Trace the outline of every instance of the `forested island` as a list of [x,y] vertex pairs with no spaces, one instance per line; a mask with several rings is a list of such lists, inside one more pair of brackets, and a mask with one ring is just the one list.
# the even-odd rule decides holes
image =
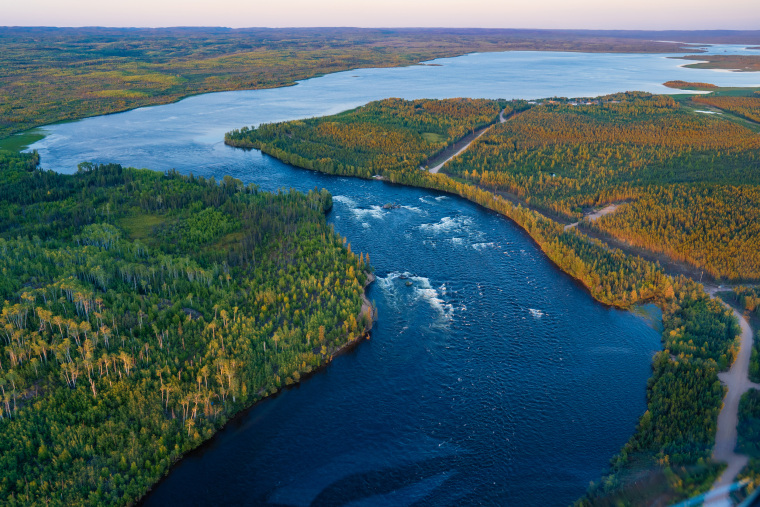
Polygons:
[[145,494],[183,454],[207,440],[236,413],[321,367],[337,353],[366,334],[374,315],[362,294],[370,270],[368,257],[352,252],[349,244],[327,226],[324,213],[333,203],[327,191],[266,193],[227,176],[221,181],[106,165],[81,164],[78,174],[67,176],[40,169],[38,155],[0,152],[0,299],[2,303],[2,356],[0,360],[0,494],[7,505],[52,504],[74,505],[131,504]]
[[[740,329],[732,313],[706,293],[700,284],[684,276],[669,276],[658,263],[614,249],[582,231],[610,234],[697,266],[722,280],[754,280],[760,276],[754,215],[757,206],[758,138],[755,129],[732,115],[703,115],[687,100],[634,92],[582,99],[553,98],[540,101],[490,101],[490,129],[459,156],[444,165],[442,174],[431,174],[419,166],[442,149],[430,139],[457,139],[485,123],[474,114],[441,114],[437,123],[427,111],[483,107],[489,103],[465,99],[404,101],[392,98],[330,117],[257,126],[229,132],[224,140],[232,146],[259,149],[300,167],[336,174],[350,175],[430,188],[457,194],[507,216],[525,229],[552,261],[583,284],[599,302],[624,308],[652,302],[663,310],[663,349],[653,360],[653,374],[647,386],[647,411],[640,419],[636,433],[612,461],[610,474],[592,486],[578,505],[672,502],[707,491],[725,466],[710,459],[725,390],[716,376],[732,363],[738,351]],[[417,140],[417,146],[395,142],[381,159],[373,156],[365,134],[371,130],[374,138]],[[619,210],[593,223],[583,218],[585,209],[620,202]],[[571,221],[580,221],[581,229],[564,226]],[[757,353],[753,355],[752,370],[759,369]],[[500,124],[498,110],[511,118]],[[747,474],[754,476],[757,464],[753,461]]]

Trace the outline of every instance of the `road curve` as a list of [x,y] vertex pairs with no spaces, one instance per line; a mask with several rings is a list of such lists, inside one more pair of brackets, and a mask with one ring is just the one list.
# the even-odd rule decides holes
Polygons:
[[733,505],[727,491],[715,491],[735,482],[737,476],[746,465],[749,459],[746,455],[737,454],[735,450],[737,443],[738,408],[741,396],[750,389],[759,389],[760,385],[750,382],[748,375],[753,339],[752,330],[747,321],[738,311],[733,310],[741,325],[741,338],[739,354],[729,370],[718,374],[719,379],[728,388],[717,423],[717,430],[713,455],[713,460],[727,463],[728,467],[713,485],[705,500],[704,505],[713,507]]

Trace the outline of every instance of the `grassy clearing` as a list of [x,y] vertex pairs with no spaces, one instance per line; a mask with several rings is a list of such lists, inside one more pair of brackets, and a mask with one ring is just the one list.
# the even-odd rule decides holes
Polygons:
[[153,236],[154,228],[163,224],[166,222],[166,217],[153,214],[139,214],[134,216],[124,218],[119,221],[119,225],[127,232],[131,240],[138,240],[149,243],[154,239]]
[[426,132],[421,134],[423,138],[427,141],[431,143],[439,143],[445,141],[445,139],[442,135],[435,133],[430,132]]
[[7,138],[0,140],[0,149],[16,152],[20,152],[26,150],[31,145],[45,137],[45,133],[40,129],[33,129],[16,134]]

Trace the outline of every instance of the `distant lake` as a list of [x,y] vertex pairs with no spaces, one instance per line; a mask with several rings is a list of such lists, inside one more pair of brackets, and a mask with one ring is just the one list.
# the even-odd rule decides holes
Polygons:
[[[327,187],[336,203],[327,218],[357,251],[369,253],[378,278],[368,291],[380,314],[371,338],[302,384],[254,407],[199,451],[184,459],[145,501],[150,505],[266,504],[277,505],[567,505],[582,494],[590,481],[599,479],[610,459],[633,433],[637,419],[645,411],[645,386],[652,356],[660,347],[658,314],[650,308],[633,313],[609,309],[593,301],[584,289],[553,266],[527,235],[504,218],[456,197],[378,182],[330,176],[296,169],[255,151],[236,150],[222,145],[223,132],[242,126],[330,114],[385,97],[421,98],[474,97],[533,99],[548,96],[590,96],[628,90],[674,93],[659,83],[669,80],[706,81],[721,85],[760,85],[760,75],[685,69],[667,55],[514,52],[478,54],[439,60],[432,66],[347,71],[309,80],[287,88],[207,94],[164,105],[46,127],[47,137],[35,144],[45,167],[71,173],[81,161],[107,162],[218,177],[228,174],[266,189]],[[718,46],[710,51],[743,50],[732,46]],[[399,203],[400,209],[382,209],[384,203]]]
[[[174,104],[141,108],[127,112],[45,127],[48,136],[30,147],[39,151],[47,168],[72,173],[81,160],[108,161],[158,170],[191,169],[198,174],[236,168],[246,157],[243,153],[222,147],[224,132],[240,127],[337,113],[381,98],[396,97],[408,99],[466,97],[480,98],[531,99],[554,96],[579,97],[635,90],[657,93],[684,93],[662,86],[663,81],[674,80],[708,82],[722,86],[760,86],[760,74],[682,68],[696,62],[670,58],[678,55],[545,52],[505,52],[501,53],[482,53],[431,61],[436,66],[420,65],[398,68],[364,69],[341,72],[301,82],[295,86],[274,89],[212,93],[191,97]],[[744,46],[718,45],[710,47],[710,53],[760,54],[758,50],[746,50]]]

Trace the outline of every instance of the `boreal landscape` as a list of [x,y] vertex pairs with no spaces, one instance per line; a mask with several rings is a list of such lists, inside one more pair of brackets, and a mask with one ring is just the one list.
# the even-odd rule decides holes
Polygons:
[[[66,174],[46,169],[45,148],[50,124],[165,104],[203,93],[299,86],[298,81],[352,69],[447,65],[445,59],[476,53],[513,51],[654,55],[661,59],[700,60],[681,72],[760,71],[759,31],[687,31],[295,28],[265,29],[180,28],[150,29],[4,27],[0,29],[0,293],[2,303],[0,375],[0,493],[7,505],[132,505],[160,494],[188,459],[199,460],[214,451],[217,431],[268,417],[289,389],[331,372],[331,361],[383,343],[387,315],[366,295],[378,282],[400,278],[444,309],[447,292],[411,274],[393,275],[335,228],[335,197],[327,190],[261,189],[253,169],[246,181],[205,159],[215,176],[197,176],[191,167],[162,172],[122,165],[120,160],[85,159]],[[468,200],[520,229],[553,265],[557,277],[569,275],[595,302],[610,310],[655,311],[661,347],[651,353],[651,375],[640,390],[644,411],[629,414],[636,423],[592,477],[573,477],[570,497],[554,502],[579,506],[670,505],[691,499],[709,506],[752,502],[760,490],[760,259],[760,87],[714,85],[701,74],[687,82],[675,76],[661,80],[668,94],[622,89],[587,97],[400,98],[402,92],[330,115],[235,126],[214,142],[215,149],[270,158],[300,169],[330,175],[337,184],[353,177],[383,186],[423,189],[435,197]],[[470,473],[447,464],[422,494],[407,487],[431,479],[413,468],[407,483],[361,460],[353,462],[365,489],[336,497],[338,477],[318,489],[311,501],[289,503],[276,496],[278,477],[257,504],[345,504],[367,498],[385,504],[509,504],[510,488],[472,491],[454,501],[439,491],[451,475]],[[390,202],[354,213],[375,218],[411,207]],[[747,48],[750,54],[711,53],[711,44]],[[447,329],[437,340],[467,339]],[[324,431],[306,419],[303,434]],[[422,419],[414,407],[400,406],[398,411]],[[372,400],[350,400],[370,412]],[[352,382],[373,383],[355,370]],[[436,329],[433,322],[412,322],[408,325]]]

